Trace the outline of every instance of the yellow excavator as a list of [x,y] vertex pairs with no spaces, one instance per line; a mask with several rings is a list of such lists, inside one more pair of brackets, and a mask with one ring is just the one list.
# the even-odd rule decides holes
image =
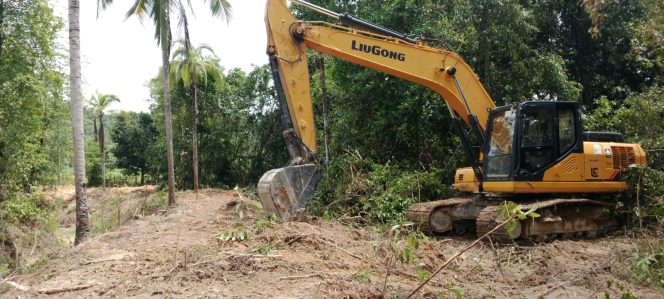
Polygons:
[[340,24],[317,21],[297,21],[284,0],[267,0],[265,20],[268,38],[267,50],[281,113],[281,120],[286,129],[283,133],[291,159],[287,166],[267,171],[258,182],[258,195],[264,209],[285,219],[296,219],[302,216],[307,203],[312,197],[320,178],[307,58],[307,48],[428,87],[442,97],[453,120],[453,127],[472,166],[456,170],[453,187],[469,196],[415,204],[408,209],[407,218],[415,222],[420,230],[431,233],[476,231],[481,236],[502,221],[498,205],[507,200],[517,202],[525,211],[536,207],[541,217],[522,221],[511,235],[503,234],[504,238],[540,238],[593,237],[617,226],[617,221],[605,214],[608,204],[582,195],[620,192],[628,187],[621,174],[631,165],[646,163],[645,151],[637,144],[624,143],[622,134],[602,132],[583,132],[578,102],[532,101],[497,107],[470,66],[457,54],[448,49],[429,46],[425,38],[412,38],[400,33],[365,21],[346,13],[342,14],[299,0],[289,1],[337,20]]

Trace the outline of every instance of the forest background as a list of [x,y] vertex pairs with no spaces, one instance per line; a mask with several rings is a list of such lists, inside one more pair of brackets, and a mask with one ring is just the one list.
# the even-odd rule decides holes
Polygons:
[[[366,20],[410,35],[430,38],[432,46],[445,46],[461,54],[474,69],[498,106],[526,100],[578,101],[584,106],[584,129],[622,132],[629,142],[639,142],[648,152],[648,178],[661,178],[664,167],[664,100],[664,7],[660,0],[611,1],[573,0],[528,1],[451,0],[329,1],[310,1],[338,12],[348,12]],[[455,168],[468,165],[459,148],[459,140],[451,132],[451,121],[441,98],[432,91],[397,78],[312,52],[309,57],[314,102],[324,178],[310,212],[326,216],[342,214],[362,215],[366,222],[389,223],[400,222],[409,204],[454,195],[450,186]],[[5,222],[47,222],[48,201],[40,193],[44,187],[73,183],[66,49],[56,38],[64,24],[45,0],[0,0],[0,198],[0,215]],[[197,85],[198,107],[199,180],[201,187],[242,188],[251,193],[262,174],[285,163],[288,159],[269,69],[265,64],[246,72],[240,69],[222,69],[219,58],[210,53],[200,56],[220,70],[220,75],[206,74],[207,84]],[[166,168],[161,79],[157,76],[149,82],[152,105],[147,113],[96,110],[92,100],[85,111],[87,185],[111,185],[165,184]],[[180,81],[172,86],[176,188],[192,189],[192,119],[191,90]],[[643,188],[652,195],[638,215],[652,222],[662,222],[662,183],[655,182]],[[324,19],[320,15],[295,7],[298,18],[310,20]]]

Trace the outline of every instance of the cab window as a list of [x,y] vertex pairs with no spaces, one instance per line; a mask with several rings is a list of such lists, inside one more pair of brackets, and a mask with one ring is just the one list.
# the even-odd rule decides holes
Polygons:
[[515,111],[511,110],[499,112],[494,114],[492,122],[492,128],[487,156],[486,173],[486,178],[507,178],[510,174],[513,139],[515,123]]
[[541,169],[550,163],[553,158],[553,141],[554,137],[553,132],[553,118],[551,109],[533,109],[522,112],[523,117],[521,130],[522,134],[521,143],[521,159],[520,168],[529,172],[535,172]]
[[575,127],[575,118],[574,111],[569,108],[562,108],[558,110],[559,124],[559,155],[562,155],[574,146],[576,140]]

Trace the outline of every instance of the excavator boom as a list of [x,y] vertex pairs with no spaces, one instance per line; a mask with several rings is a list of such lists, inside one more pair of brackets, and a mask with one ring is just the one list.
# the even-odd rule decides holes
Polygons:
[[[265,21],[268,38],[267,53],[269,57],[282,114],[282,122],[285,127],[284,136],[291,159],[288,166],[266,173],[260,181],[258,189],[259,197],[268,211],[286,218],[293,217],[313,195],[313,191],[320,178],[316,158],[317,148],[307,58],[307,48],[428,87],[438,93],[446,103],[450,113],[459,123],[464,122],[472,128],[477,140],[482,140],[490,110],[496,108],[494,103],[469,65],[457,54],[447,50],[430,47],[423,42],[345,14],[339,14],[303,1],[297,0],[292,3],[306,6],[352,27],[348,27],[322,22],[297,21],[283,0],[267,0]],[[478,160],[478,153],[468,155],[472,159]],[[467,152],[471,151],[470,145],[466,145]]]

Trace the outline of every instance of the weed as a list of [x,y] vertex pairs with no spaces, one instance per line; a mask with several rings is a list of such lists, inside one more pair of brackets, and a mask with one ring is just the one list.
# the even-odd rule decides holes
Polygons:
[[270,243],[262,245],[253,246],[250,251],[252,253],[256,253],[266,255],[270,253],[275,250],[276,250],[276,245],[270,242]]
[[229,242],[227,241],[235,242],[239,242],[247,240],[251,234],[245,227],[242,223],[235,223],[235,229],[231,231],[221,232],[214,236],[216,239],[222,242]]
[[234,211],[239,219],[244,219],[244,211],[246,207],[246,205],[244,202],[240,201],[235,205]]
[[279,222],[280,220],[278,217],[273,214],[269,214],[269,215],[262,217],[258,218],[254,226],[254,232],[258,234],[272,227],[274,224]]
[[359,269],[355,274],[352,275],[351,279],[355,281],[370,281],[370,275],[374,272],[372,268],[368,267],[367,267]]
[[447,289],[454,295],[456,299],[463,299],[463,293],[464,295],[463,289],[450,282],[451,283],[448,283]]
[[426,269],[422,267],[418,267],[414,269],[416,273],[419,281],[422,282],[426,281],[427,280],[431,277],[431,272]]
[[648,285],[657,287],[664,288],[664,241],[648,239],[640,242],[634,245],[635,249],[632,256],[627,259],[630,265],[630,275],[631,279],[644,283]]
[[9,274],[12,270],[10,269],[10,265],[6,263],[0,263],[0,277],[3,277]]
[[159,209],[167,206],[167,194],[166,190],[159,190],[153,195],[148,197],[144,203],[141,208],[141,214],[150,214]]

